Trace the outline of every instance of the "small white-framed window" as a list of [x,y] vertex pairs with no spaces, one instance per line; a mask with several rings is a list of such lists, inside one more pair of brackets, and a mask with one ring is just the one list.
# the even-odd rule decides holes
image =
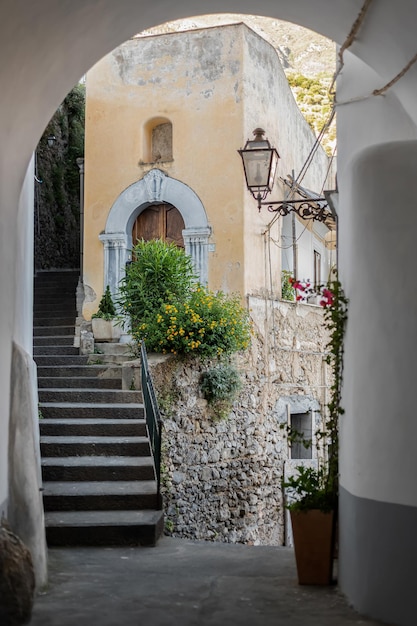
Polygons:
[[313,459],[313,439],[312,416],[312,411],[304,413],[290,413],[289,417],[291,432],[298,434],[290,443],[289,450],[289,455],[291,459]]

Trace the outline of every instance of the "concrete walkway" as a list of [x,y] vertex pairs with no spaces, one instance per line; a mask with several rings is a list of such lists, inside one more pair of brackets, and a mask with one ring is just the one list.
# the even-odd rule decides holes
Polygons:
[[382,624],[360,616],[348,606],[336,587],[304,587],[297,584],[293,550],[286,548],[261,546],[257,547],[206,542],[196,542],[164,536],[155,548],[56,548],[49,551],[49,587],[44,593],[37,596],[30,626],[331,626],[361,624],[368,626]]

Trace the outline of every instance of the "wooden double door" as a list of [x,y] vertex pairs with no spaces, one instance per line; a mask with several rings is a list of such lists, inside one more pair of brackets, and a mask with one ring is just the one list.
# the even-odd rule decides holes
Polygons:
[[156,239],[160,239],[169,243],[174,243],[178,246],[184,248],[184,242],[182,232],[185,227],[184,221],[179,211],[173,205],[166,203],[155,205],[151,205],[139,214],[134,224],[132,232],[132,236],[133,246],[137,241],[142,239],[146,241]]

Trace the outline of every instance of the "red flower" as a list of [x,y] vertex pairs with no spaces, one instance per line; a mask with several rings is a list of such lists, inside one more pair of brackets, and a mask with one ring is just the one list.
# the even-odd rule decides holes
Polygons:
[[323,297],[324,298],[320,301],[320,305],[324,307],[332,306],[334,302],[334,294],[329,289],[325,288],[324,288],[322,293]]

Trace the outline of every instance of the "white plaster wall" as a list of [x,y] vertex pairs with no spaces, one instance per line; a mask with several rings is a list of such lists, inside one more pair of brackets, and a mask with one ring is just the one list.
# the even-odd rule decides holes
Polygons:
[[[407,453],[407,439],[414,424],[407,421],[413,412],[413,380],[416,370],[413,356],[416,304],[410,284],[414,282],[415,252],[415,217],[414,184],[416,151],[416,127],[393,93],[345,104],[338,106],[339,178],[339,251],[342,281],[350,299],[343,403],[346,410],[342,423],[341,483],[348,491],[358,496],[405,504],[417,504],[417,492],[414,488],[410,464],[415,456],[410,449]],[[338,89],[338,102],[367,93],[377,79],[376,74],[352,55],[348,55]],[[391,143],[396,138],[404,143]],[[371,149],[372,143],[381,147]]]
[[415,417],[415,391],[417,368],[415,362],[415,351],[417,343],[417,302],[413,293],[415,282],[417,213],[415,209],[415,190],[410,180],[417,170],[417,141],[391,143],[366,149],[354,160],[350,173],[352,210],[349,225],[343,232],[343,252],[354,251],[343,267],[343,279],[350,297],[348,328],[346,343],[345,389],[343,398],[346,414],[342,419],[342,449],[341,480],[344,487],[353,495],[387,502],[417,506],[417,490],[414,482],[417,472],[417,455],[413,452],[417,435],[417,421]]
[[34,161],[32,157],[27,171],[20,198],[17,218],[19,235],[16,247],[16,255],[14,267],[15,283],[18,287],[16,291],[16,300],[14,326],[14,339],[31,357],[33,353],[33,327],[32,323],[33,305],[33,283],[34,231],[33,209],[34,205]]

